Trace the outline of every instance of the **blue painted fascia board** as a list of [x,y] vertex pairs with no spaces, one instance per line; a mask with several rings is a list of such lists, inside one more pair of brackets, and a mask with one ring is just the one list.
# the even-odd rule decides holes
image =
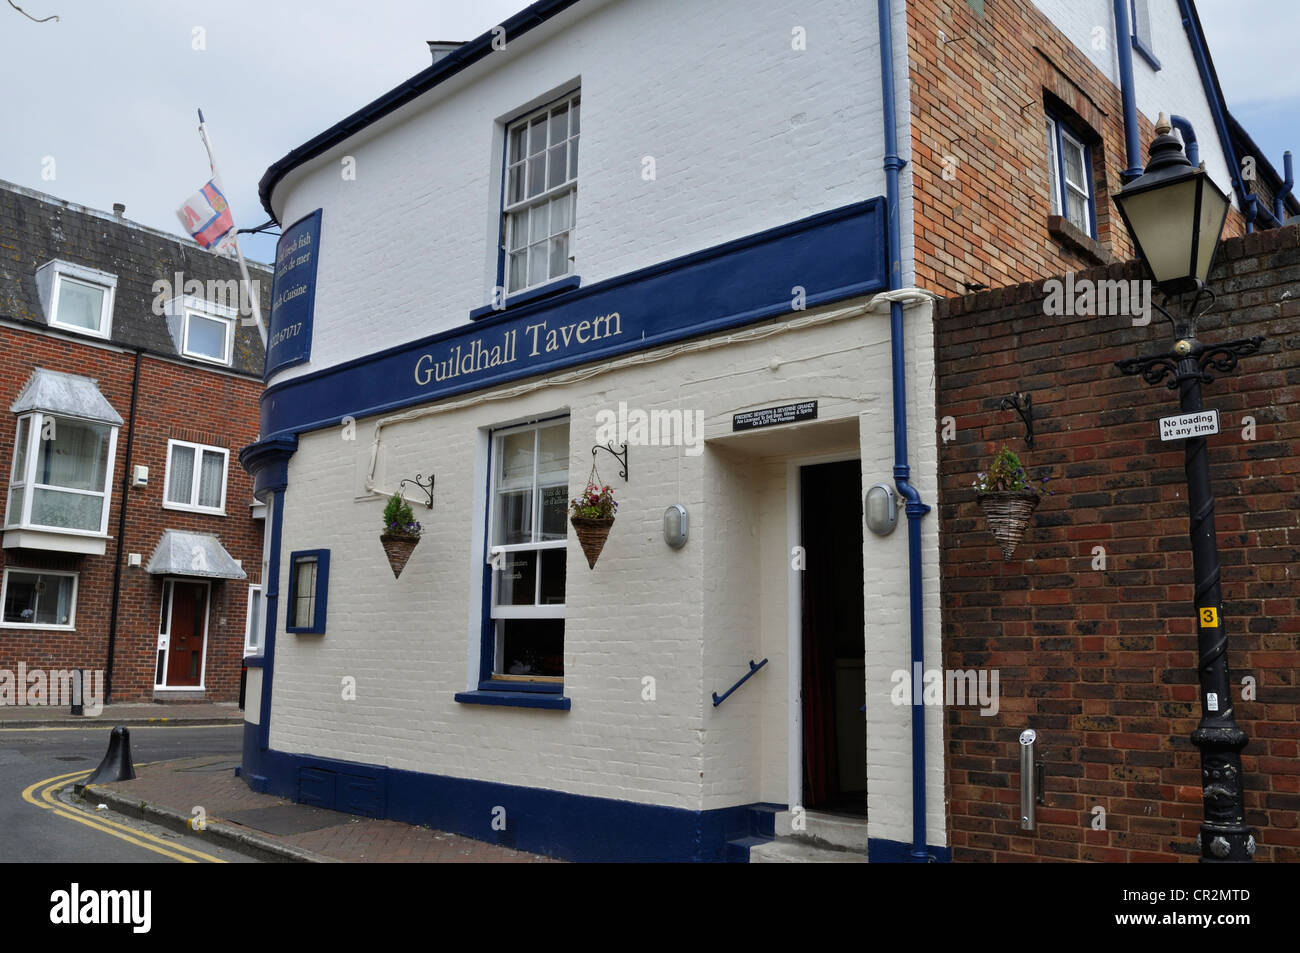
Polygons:
[[259,182],[259,196],[266,213],[278,222],[271,201],[273,189],[291,170],[325,152],[477,62],[496,52],[492,44],[503,28],[507,45],[581,0],[539,0],[505,20],[499,25],[468,42],[402,84],[348,116],[290,152],[269,167]]
[[[598,361],[782,315],[793,314],[792,284],[806,288],[806,309],[880,291],[886,287],[885,202],[878,197],[817,214],[535,302],[269,386],[262,395],[261,433],[268,435],[295,434],[337,425],[345,416],[368,417]],[[417,361],[427,357],[433,367],[432,350],[485,341],[492,334],[516,334],[516,352],[528,320],[562,321],[620,314],[620,336],[527,361],[508,362],[434,384],[412,376]]]
[[1240,212],[1245,213],[1249,194],[1243,182],[1228,123],[1226,102],[1214,66],[1204,39],[1204,34],[1194,3],[1190,0],[1177,0],[1185,32],[1191,45],[1193,56],[1212,115],[1217,133],[1232,179],[1231,184],[1238,198]]

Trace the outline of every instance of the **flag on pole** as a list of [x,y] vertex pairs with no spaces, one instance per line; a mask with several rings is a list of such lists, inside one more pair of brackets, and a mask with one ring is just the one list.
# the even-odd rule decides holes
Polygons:
[[179,219],[195,241],[205,249],[224,252],[229,244],[224,241],[235,229],[231,211],[217,179],[213,178],[185,202],[177,212]]

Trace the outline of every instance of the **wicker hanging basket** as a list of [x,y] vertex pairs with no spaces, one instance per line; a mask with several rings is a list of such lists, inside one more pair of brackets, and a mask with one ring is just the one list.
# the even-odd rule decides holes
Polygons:
[[395,578],[399,578],[412,553],[419,541],[420,537],[415,535],[383,533],[379,536]]
[[576,535],[589,564],[589,568],[593,569],[609,535],[610,529],[614,522],[615,517],[593,518],[587,518],[574,516],[570,518]]
[[988,526],[1001,547],[1004,561],[1010,561],[1027,528],[1040,499],[1038,494],[1030,492],[995,491],[979,495],[978,501],[986,517]]

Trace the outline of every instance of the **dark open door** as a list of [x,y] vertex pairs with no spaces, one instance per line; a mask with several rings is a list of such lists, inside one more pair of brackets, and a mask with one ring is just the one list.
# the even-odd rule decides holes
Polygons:
[[199,686],[201,682],[204,647],[208,588],[206,584],[177,581],[173,582],[167,668],[167,687]]
[[864,656],[863,529],[860,460],[801,467],[801,543],[806,554],[802,577],[804,807],[857,814],[866,814],[865,688]]

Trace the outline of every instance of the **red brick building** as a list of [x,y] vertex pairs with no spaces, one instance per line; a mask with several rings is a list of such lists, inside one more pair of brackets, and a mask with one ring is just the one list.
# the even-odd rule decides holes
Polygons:
[[[1176,393],[1120,374],[1113,362],[1157,350],[1167,335],[1161,318],[1139,327],[1127,316],[1049,315],[1044,282],[1037,281],[941,301],[936,317],[938,414],[956,424],[940,448],[940,532],[944,669],[999,669],[1002,699],[994,715],[959,706],[945,709],[948,818],[954,860],[1169,861],[1194,858],[1202,809],[1201,756],[1189,739],[1199,717],[1196,627],[1182,443],[1161,441],[1155,420],[1178,409]],[[1210,278],[1218,303],[1197,325],[1212,342],[1263,335],[1262,349],[1204,387],[1206,405],[1219,411],[1222,432],[1208,439],[1235,718],[1250,739],[1242,754],[1246,822],[1256,833],[1261,861],[1300,861],[1300,589],[1295,578],[1300,561],[1300,375],[1294,356],[1300,319],[1300,226],[1225,239]],[[1002,560],[970,484],[1003,443],[1016,451],[1032,475],[1048,474],[1055,493],[1041,504],[1011,561]],[[1046,765],[1036,831],[1021,830],[1018,733],[1033,727]],[[1033,396],[1034,447],[1025,443],[1025,425],[999,401],[1014,391]],[[1136,261],[1078,272],[1074,280],[1132,280],[1143,276]]]
[[[190,242],[127,221],[122,210],[104,214],[0,181],[0,406],[9,418],[0,422],[0,504],[3,508],[3,548],[0,552],[0,671],[103,671],[110,700],[235,700],[247,641],[256,639],[263,523],[248,477],[236,460],[238,449],[256,440],[263,350],[256,326],[241,317],[237,265]],[[270,270],[250,264],[265,310],[269,304]]]

